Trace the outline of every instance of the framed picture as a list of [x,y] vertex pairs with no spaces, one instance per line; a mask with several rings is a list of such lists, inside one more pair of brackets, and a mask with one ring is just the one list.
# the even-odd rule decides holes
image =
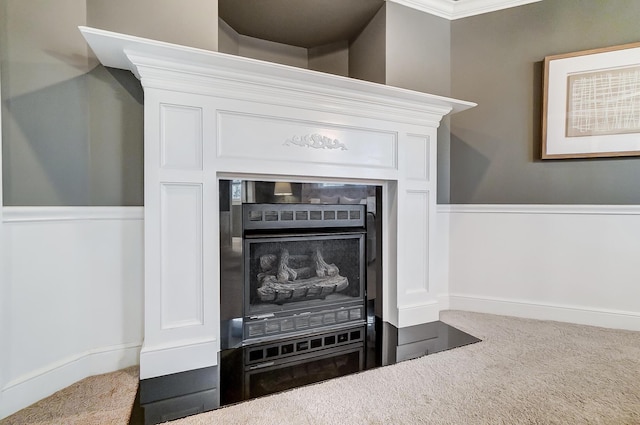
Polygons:
[[545,57],[542,127],[542,159],[551,159],[630,156],[640,155],[640,42],[631,44],[551,56]]

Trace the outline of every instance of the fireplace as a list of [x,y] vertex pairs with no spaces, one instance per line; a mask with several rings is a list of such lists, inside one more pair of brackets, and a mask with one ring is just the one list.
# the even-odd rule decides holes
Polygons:
[[398,329],[439,320],[439,311],[447,307],[447,281],[437,270],[437,247],[436,188],[437,129],[443,116],[470,108],[473,103],[392,87],[84,27],[80,29],[102,65],[130,70],[140,79],[145,96],[145,318],[144,341],[140,356],[140,377],[145,380],[197,369],[217,367],[226,336],[221,324],[228,304],[221,287],[222,269],[228,266],[221,260],[219,184],[222,179],[248,178],[253,180],[343,183],[374,185],[381,187],[382,221],[382,271],[380,276],[383,300],[378,316]]
[[[439,320],[439,312],[449,306],[447,274],[438,269],[447,242],[439,239],[436,209],[438,126],[445,115],[469,109],[476,104],[444,97],[94,29],[81,26],[80,30],[102,65],[129,70],[140,79],[144,91],[145,127],[145,273],[144,340],[140,355],[140,401],[149,412],[172,405],[174,396],[190,404],[182,413],[217,404],[229,369],[242,372],[243,388],[251,394],[264,394],[339,373],[360,370],[367,357],[371,311],[375,311],[375,325],[393,330],[382,334],[398,341],[381,352],[382,364],[432,351],[452,338]],[[305,184],[346,184],[375,186],[379,250],[376,254],[376,294],[373,309],[368,308],[366,326],[357,315],[356,294],[363,290],[369,307],[371,295],[370,285],[349,291],[345,302],[321,306],[322,295],[291,303],[282,298],[268,307],[265,318],[245,304],[244,282],[225,289],[226,276],[242,276],[244,264],[232,235],[220,201],[224,181],[239,179],[270,182],[299,182]],[[329,230],[315,237],[325,264],[337,264],[326,251],[335,241]],[[297,318],[318,315],[326,308],[330,312],[308,333],[294,324]],[[246,249],[277,243],[261,234],[269,229],[253,229]],[[287,240],[289,255],[315,255],[295,252],[301,239]],[[339,264],[337,271],[351,281],[357,273]],[[282,248],[263,255],[283,256]],[[324,203],[304,199],[296,202],[305,204]],[[348,205],[351,196],[341,193]],[[287,231],[287,238],[300,238]],[[227,362],[238,367],[225,369]]]
[[293,182],[287,184],[290,189],[287,195],[273,195],[280,183],[237,179],[220,181],[221,301],[221,327],[222,331],[220,373],[221,404],[228,404],[309,383],[363,370],[368,362],[373,364],[376,339],[373,324],[376,306],[381,310],[382,290],[375,285],[381,282],[381,240],[377,235],[382,223],[378,200],[382,187],[371,185]]
[[365,205],[258,204],[245,204],[243,209],[244,307],[244,341],[262,340],[289,334],[297,334],[325,328],[355,324],[363,324],[365,319]]

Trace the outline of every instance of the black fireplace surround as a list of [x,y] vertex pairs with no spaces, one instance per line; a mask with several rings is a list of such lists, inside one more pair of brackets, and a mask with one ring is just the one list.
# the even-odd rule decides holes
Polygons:
[[[274,199],[259,203],[246,203],[232,206],[242,208],[240,231],[228,230],[234,237],[221,244],[220,266],[221,296],[221,348],[217,366],[141,380],[129,424],[155,424],[214,409],[218,407],[316,382],[386,365],[472,343],[480,340],[439,321],[399,329],[382,319],[381,240],[381,188],[377,186],[344,186],[337,192],[349,203],[317,204],[300,195],[295,203],[273,203]],[[220,180],[221,214],[233,210],[229,198],[231,180]],[[360,194],[375,201],[367,205],[351,203]],[[270,184],[255,182],[257,186]]]

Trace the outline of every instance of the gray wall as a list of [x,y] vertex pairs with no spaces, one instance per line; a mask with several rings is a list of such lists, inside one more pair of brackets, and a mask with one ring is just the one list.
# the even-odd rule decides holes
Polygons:
[[219,18],[218,22],[219,26],[218,41],[219,52],[262,60],[338,75],[348,76],[348,65],[349,49],[347,41],[341,41],[327,45],[310,48],[305,48],[268,41],[242,35],[237,32],[223,20]]
[[451,84],[453,96],[479,103],[476,108],[451,116],[451,203],[568,204],[640,204],[640,158],[566,160],[540,161],[542,70],[544,56],[640,41],[640,2],[633,0],[546,0],[541,2],[459,20],[452,22]]
[[266,61],[297,67],[302,68],[308,68],[308,54],[306,48],[299,47],[246,36],[241,34],[238,36],[239,44],[238,55],[245,57]]
[[[391,2],[386,2],[386,84],[418,91],[445,96],[451,96],[451,81],[450,54],[451,50],[450,29],[451,24],[449,20],[428,14]],[[437,203],[448,203],[450,188],[449,172],[450,146],[449,118],[445,117],[438,130]]]
[[308,55],[309,69],[344,76],[348,76],[349,72],[349,43],[345,40],[322,46],[311,48],[308,49]]
[[239,34],[223,20],[219,18],[218,21],[218,51],[224,53],[235,55],[239,55]]
[[[476,101],[480,106],[447,119],[439,130],[438,202],[443,203],[511,203],[640,204],[640,158],[539,161],[542,61],[546,55],[640,41],[640,2],[633,0],[547,0],[536,3],[450,22],[388,1],[349,48],[348,69],[352,77]],[[65,0],[48,1],[0,0],[0,74],[2,86],[4,205],[141,205],[143,201],[142,162],[142,91],[136,79],[129,73],[102,68],[91,56],[76,27],[83,24],[208,48],[218,45],[217,9],[210,0],[180,2],[149,0]],[[344,51],[338,51],[339,60],[344,61]],[[345,72],[342,61],[337,73]]]
[[88,125],[89,114],[86,75],[89,70],[85,44],[76,27],[85,24],[86,8],[82,0],[62,0],[54,2],[37,2],[14,0],[2,0],[0,17],[2,28],[0,58],[2,91],[3,173],[4,205],[82,205],[90,202]]
[[418,91],[440,95],[449,96],[451,88],[450,69],[450,21],[391,2],[386,2],[386,84]]
[[91,26],[116,32],[215,51],[218,49],[218,0],[86,0],[87,6],[87,18]]
[[3,180],[3,204],[9,206],[108,205],[143,205],[143,93],[139,82],[131,73],[102,67],[92,55],[77,27],[85,25],[209,49],[217,48],[217,0],[193,0],[177,2],[170,0],[67,0],[44,1],[0,0],[0,73],[2,88]]
[[385,67],[386,23],[386,9],[389,3],[387,1],[369,23],[355,39],[350,42],[349,49],[349,77],[384,84],[386,77]]

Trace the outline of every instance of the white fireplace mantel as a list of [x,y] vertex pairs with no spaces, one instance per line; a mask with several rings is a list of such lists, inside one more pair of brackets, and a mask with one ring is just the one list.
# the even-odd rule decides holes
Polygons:
[[216,365],[220,344],[220,276],[218,182],[221,178],[241,177],[266,180],[323,182],[334,181],[382,185],[383,206],[383,319],[399,328],[438,320],[441,307],[433,286],[436,191],[436,132],[443,115],[473,107],[473,103],[275,64],[89,28],[79,28],[103,65],[132,71],[140,80],[145,92],[145,335],[140,361],[141,379]]

